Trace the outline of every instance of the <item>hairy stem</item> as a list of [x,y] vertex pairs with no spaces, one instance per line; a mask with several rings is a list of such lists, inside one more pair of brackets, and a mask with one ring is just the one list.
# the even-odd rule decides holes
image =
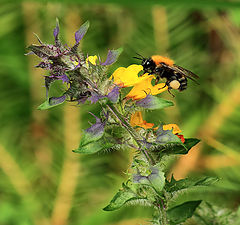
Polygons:
[[164,203],[162,200],[159,200],[157,207],[158,207],[159,215],[159,224],[161,225],[165,225],[169,224],[167,222],[167,217],[165,208]]
[[116,107],[111,104],[107,104],[108,109],[110,110],[113,115],[114,113],[114,115],[126,129],[128,132],[133,138],[139,147],[139,149],[143,154],[151,165],[155,165],[156,164],[154,160],[151,156],[146,150],[142,148],[142,144],[139,141],[141,138],[132,127],[129,123],[124,117],[116,108]]

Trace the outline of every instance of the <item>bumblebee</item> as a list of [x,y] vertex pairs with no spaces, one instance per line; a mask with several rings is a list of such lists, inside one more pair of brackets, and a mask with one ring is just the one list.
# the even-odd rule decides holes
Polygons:
[[190,71],[182,67],[175,64],[173,60],[169,59],[169,58],[158,55],[154,55],[149,58],[145,58],[138,54],[141,58],[137,57],[134,57],[134,58],[142,60],[143,71],[146,73],[152,74],[156,76],[155,84],[156,84],[160,81],[158,80],[165,78],[166,82],[164,87],[168,86],[168,90],[170,94],[172,94],[169,90],[173,89],[181,91],[185,90],[187,87],[188,80],[186,79],[188,78],[192,80],[197,83],[198,83],[195,79],[199,78],[197,75]]

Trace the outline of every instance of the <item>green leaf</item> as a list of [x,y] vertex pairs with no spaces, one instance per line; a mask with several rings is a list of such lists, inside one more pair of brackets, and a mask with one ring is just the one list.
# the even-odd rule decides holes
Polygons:
[[158,166],[156,166],[151,168],[151,172],[150,174],[145,176],[139,173],[140,168],[138,166],[138,173],[133,175],[133,182],[136,183],[147,185],[153,188],[154,188],[155,191],[159,193],[161,192],[165,184],[165,177],[163,172],[158,169]]
[[162,109],[167,107],[175,105],[173,103],[173,102],[160,98],[156,96],[150,95],[146,95],[148,96],[143,99],[136,102],[136,105],[140,107],[152,110],[158,109]]
[[86,143],[86,141],[83,145],[83,143],[80,143],[80,145],[78,149],[72,151],[75,153],[88,154],[93,154],[100,151],[111,148],[112,146],[113,148],[113,144],[111,143],[104,143],[104,141],[102,140],[97,140],[99,141],[94,141]]
[[123,189],[118,192],[113,198],[108,206],[107,206],[102,210],[108,211],[112,211],[118,209],[124,205],[127,201],[139,199],[141,198],[137,196],[137,194],[132,191],[128,186],[124,185],[123,184]]
[[175,139],[179,142],[168,142],[165,144],[159,144],[153,145],[152,151],[157,152],[159,152],[160,155],[167,154],[187,154],[193,146],[195,146],[200,140],[193,138],[185,139],[185,141],[183,144],[181,141],[176,135],[173,135],[177,138]]
[[37,108],[39,110],[44,110],[55,107],[56,106],[61,104],[65,101],[66,97],[64,94],[63,96],[59,97],[52,97],[48,99]]
[[166,183],[165,187],[168,192],[175,192],[180,190],[183,189],[189,188],[195,186],[208,186],[218,181],[219,179],[215,177],[211,177],[197,178],[188,178],[177,180],[176,181],[172,175],[170,182],[169,183],[166,179]]
[[173,150],[170,152],[168,153],[173,154],[187,154],[193,146],[195,146],[198,142],[199,144],[200,140],[195,138],[188,138],[190,139],[185,139],[185,142],[182,144],[177,144],[175,145]]
[[157,192],[160,193],[162,191],[165,184],[165,177],[163,172],[159,170],[158,170],[157,174],[153,174],[153,173],[149,176],[149,180],[152,185]]
[[183,222],[187,219],[191,217],[193,217],[192,216],[194,212],[201,202],[202,201],[189,201],[191,202],[186,202],[182,204],[168,210],[167,211],[167,215],[171,225],[178,225]]
[[185,146],[188,150],[188,151],[194,146],[200,142],[200,140],[195,138],[189,138],[185,139],[184,146],[185,144]]

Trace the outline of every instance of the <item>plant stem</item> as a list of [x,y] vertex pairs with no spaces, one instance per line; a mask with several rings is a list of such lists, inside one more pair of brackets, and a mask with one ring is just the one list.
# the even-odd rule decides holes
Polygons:
[[157,208],[158,206],[159,214],[159,221],[160,225],[165,225],[169,224],[167,222],[167,217],[165,208],[164,203],[161,199],[158,203]]
[[143,154],[151,165],[155,165],[156,164],[153,158],[148,153],[145,149],[142,148],[142,144],[139,141],[141,138],[132,127],[124,117],[116,108],[116,107],[111,104],[106,104],[108,108],[120,122],[126,129],[128,132],[132,137],[135,141],[139,147],[139,149]]

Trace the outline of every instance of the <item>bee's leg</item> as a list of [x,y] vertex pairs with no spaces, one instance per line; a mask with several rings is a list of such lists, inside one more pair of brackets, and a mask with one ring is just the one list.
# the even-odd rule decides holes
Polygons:
[[158,83],[160,78],[159,77],[158,75],[155,80],[155,85],[159,84]]
[[168,89],[169,94],[173,96],[171,97],[175,97],[175,95],[171,93],[170,89]]
[[161,73],[159,75],[162,79],[162,76],[164,72],[164,70],[161,70]]

